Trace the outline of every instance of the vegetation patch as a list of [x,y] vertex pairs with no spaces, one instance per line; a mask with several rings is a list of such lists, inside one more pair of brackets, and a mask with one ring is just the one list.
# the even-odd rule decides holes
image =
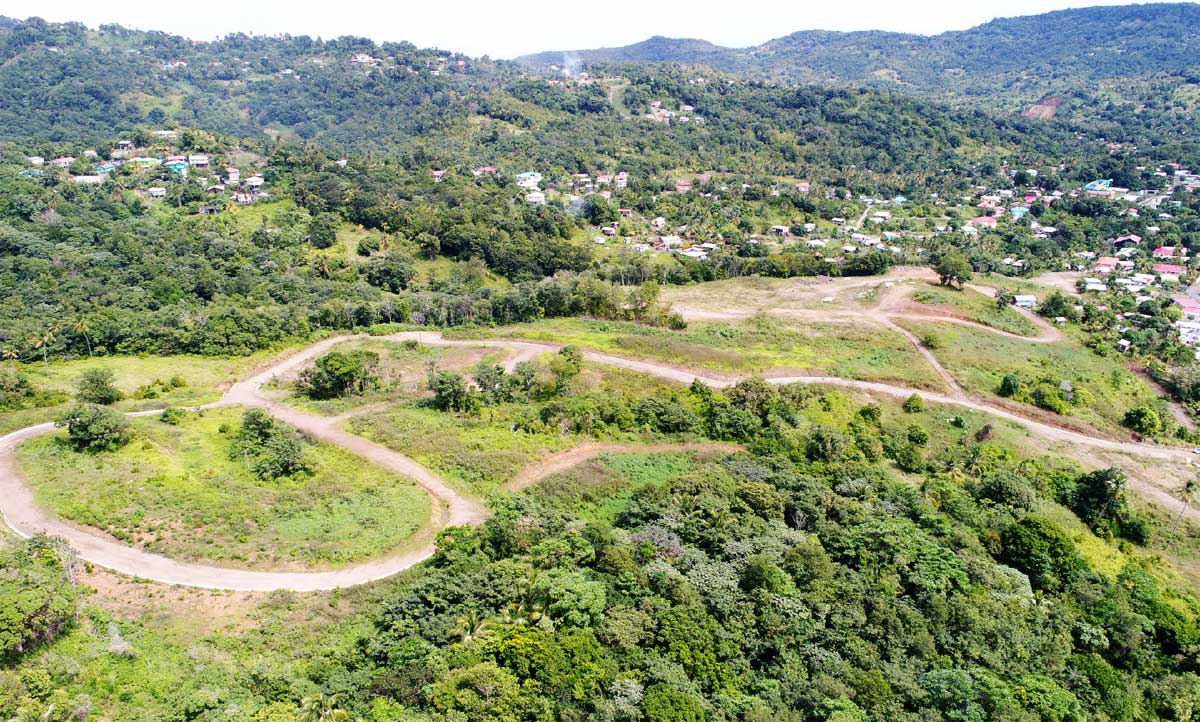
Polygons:
[[1068,337],[1053,344],[1033,343],[946,323],[914,321],[902,319],[897,322],[920,337],[935,336],[943,341],[931,351],[964,389],[978,396],[1013,399],[1055,414],[1075,418],[1099,430],[1124,435],[1128,433],[1122,426],[1128,409],[1156,400],[1157,395],[1145,382],[1115,359],[1100,356]]
[[240,409],[229,408],[189,414],[168,424],[154,416],[130,420],[131,441],[114,451],[76,452],[59,433],[25,442],[16,452],[22,472],[33,488],[38,502],[66,519],[97,528],[131,544],[175,558],[257,568],[341,565],[382,554],[401,546],[428,518],[431,502],[420,487],[337,448],[301,440],[295,432],[251,410],[255,420],[247,426]]

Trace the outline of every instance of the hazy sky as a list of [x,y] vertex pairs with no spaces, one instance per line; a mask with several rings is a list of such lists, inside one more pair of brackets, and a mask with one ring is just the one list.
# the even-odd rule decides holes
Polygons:
[[586,2],[515,2],[499,0],[425,0],[375,1],[251,0],[209,3],[189,0],[1,0],[0,14],[21,18],[35,16],[55,21],[77,20],[93,27],[112,21],[136,29],[162,30],[197,39],[212,39],[236,31],[258,34],[286,33],[328,38],[344,35],[366,36],[379,41],[409,41],[418,45],[502,58],[538,51],[624,45],[655,35],[703,38],[722,45],[749,46],[802,29],[847,30],[879,29],[930,34],[952,29],[964,29],[1001,15],[1024,15],[1071,7],[1124,4],[1130,0],[1009,0],[999,3],[971,0],[845,0],[815,3],[810,0],[593,0]]

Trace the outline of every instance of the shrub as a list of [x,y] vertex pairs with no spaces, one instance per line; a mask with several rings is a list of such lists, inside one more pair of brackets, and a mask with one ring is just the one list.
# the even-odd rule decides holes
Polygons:
[[177,425],[186,417],[187,413],[185,410],[173,407],[166,407],[162,412],[159,418],[160,421],[171,425]]
[[88,404],[106,405],[114,403],[121,399],[122,395],[113,382],[114,378],[113,372],[106,368],[98,368],[86,370],[77,382],[77,398],[80,402]]
[[1123,418],[1123,423],[1126,427],[1139,434],[1154,438],[1162,436],[1166,430],[1166,426],[1156,409],[1148,404],[1144,404],[1127,410]]
[[77,452],[87,451],[94,452],[115,450],[125,445],[130,439],[129,425],[123,414],[92,404],[80,404],[69,410],[55,422],[57,427],[66,427],[69,442]]
[[365,350],[353,350],[348,352],[331,352],[318,358],[313,365],[302,372],[297,383],[300,390],[311,398],[324,399],[360,394],[378,387],[380,381],[375,371],[379,363],[379,354]]
[[1067,404],[1060,389],[1047,381],[1039,384],[1030,392],[1030,398],[1036,406],[1057,414],[1065,414],[1067,410]]
[[249,409],[243,415],[242,424],[230,447],[230,458],[241,458],[258,477],[265,480],[275,479],[307,471],[309,467],[304,457],[304,447],[298,435],[292,430],[279,428],[268,414],[260,409]]
[[1003,397],[1009,398],[1017,396],[1021,391],[1021,381],[1019,376],[1014,373],[1009,373],[1004,376],[998,389],[997,394]]
[[906,438],[911,443],[919,446],[923,446],[927,444],[929,439],[929,434],[922,428],[914,424],[908,426],[906,430]]
[[907,413],[920,413],[924,411],[924,404],[923,399],[918,393],[914,393],[906,399],[903,405],[903,410]]

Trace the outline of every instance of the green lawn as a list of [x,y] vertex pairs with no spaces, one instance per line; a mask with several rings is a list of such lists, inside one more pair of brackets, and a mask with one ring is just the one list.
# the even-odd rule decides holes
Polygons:
[[415,483],[372,465],[347,452],[325,444],[306,444],[305,453],[312,472],[270,481],[261,481],[239,460],[229,459],[230,436],[220,432],[222,425],[237,430],[242,409],[229,408],[188,415],[180,425],[172,426],[152,417],[133,420],[134,438],[117,452],[90,454],[72,452],[59,433],[31,440],[18,448],[18,460],[40,503],[65,518],[100,529],[140,547],[177,558],[254,568],[294,568],[302,566],[337,566],[388,552],[402,545],[429,518],[430,499]]
[[999,308],[994,300],[981,293],[968,289],[961,291],[930,286],[919,287],[912,297],[914,302],[941,309],[955,316],[1017,335],[1028,336],[1036,336],[1039,332],[1038,327],[1014,308],[1010,307]]
[[1004,376],[1015,372],[1027,386],[1045,379],[1056,387],[1065,379],[1075,388],[1079,402],[1068,406],[1068,416],[1100,430],[1122,435],[1128,434],[1121,428],[1121,421],[1128,408],[1156,399],[1157,395],[1145,382],[1123,366],[1119,359],[1100,357],[1069,336],[1056,343],[1032,343],[952,324],[927,321],[902,320],[898,322],[922,338],[931,333],[940,338],[940,347],[932,351],[936,357],[966,390],[977,395],[998,399],[997,390]]
[[909,343],[899,334],[864,325],[833,323],[801,323],[767,317],[758,317],[739,323],[693,323],[686,330],[676,331],[623,322],[570,319],[554,319],[493,329],[457,330],[458,337],[481,336],[519,338],[574,345],[597,351],[670,363],[693,369],[706,369],[738,375],[776,371],[780,374],[821,375],[893,383],[917,388],[940,389],[939,379]]
[[603,454],[561,473],[548,477],[531,489],[524,492],[582,519],[612,521],[625,506],[633,492],[644,486],[660,486],[695,470],[699,458],[712,458],[721,454],[710,452],[668,452],[664,453],[615,453]]

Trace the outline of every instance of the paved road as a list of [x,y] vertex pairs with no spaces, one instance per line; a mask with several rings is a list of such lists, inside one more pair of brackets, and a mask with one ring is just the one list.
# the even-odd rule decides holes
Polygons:
[[[260,388],[274,377],[289,374],[331,347],[356,336],[340,336],[320,341],[237,384],[218,402],[207,406],[243,405],[260,407],[315,438],[337,445],[418,482],[431,496],[434,503],[430,523],[411,541],[406,551],[333,571],[311,572],[276,572],[243,570],[182,562],[138,549],[59,519],[37,506],[31,491],[19,474],[13,451],[23,441],[53,431],[53,423],[37,424],[0,437],[0,512],[8,526],[23,537],[42,532],[66,538],[84,560],[128,575],[168,584],[241,591],[316,591],[356,585],[387,577],[414,566],[434,553],[434,535],[446,525],[476,525],[486,519],[486,511],[476,500],[457,493],[447,483],[410,458],[338,428],[336,419],[311,415],[280,404],[263,395]],[[1185,450],[1097,438],[1029,419],[1011,411],[957,395],[939,394],[880,383],[821,376],[797,376],[768,379],[773,384],[801,383],[837,386],[901,398],[917,393],[929,401],[972,409],[1012,421],[1043,437],[1151,459],[1190,461],[1193,457]],[[589,351],[583,354],[588,361],[638,372],[687,385],[697,379],[715,388],[730,387],[736,380],[706,376],[671,365]],[[514,352],[507,365],[561,348],[555,344],[502,340],[449,340],[437,333],[413,332],[384,337],[393,340],[417,339],[430,345],[492,347]],[[565,461],[589,459],[590,449],[551,458],[522,473],[513,483],[518,488],[567,467]],[[129,415],[142,416],[159,412],[143,410]],[[651,448],[664,450],[670,447],[660,444]],[[598,445],[594,453],[606,450]]]

